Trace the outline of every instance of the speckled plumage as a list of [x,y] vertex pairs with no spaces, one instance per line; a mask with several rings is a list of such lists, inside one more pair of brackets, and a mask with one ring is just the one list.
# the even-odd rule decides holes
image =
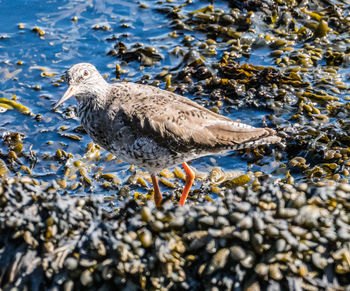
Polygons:
[[70,86],[65,94],[55,107],[57,107],[70,97],[75,96],[78,102],[78,114],[85,129],[95,143],[100,145],[114,154],[125,162],[132,163],[147,170],[154,175],[163,169],[171,167],[198,157],[276,142],[280,140],[272,129],[266,128],[257,128],[238,122],[217,114],[182,96],[151,86],[132,83],[123,83],[110,84],[106,82],[93,65],[85,63],[72,66],[67,72],[68,82]]

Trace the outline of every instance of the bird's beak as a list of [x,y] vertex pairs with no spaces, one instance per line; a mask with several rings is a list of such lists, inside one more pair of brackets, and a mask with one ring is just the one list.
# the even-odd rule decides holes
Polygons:
[[53,108],[54,110],[58,108],[60,106],[67,100],[76,94],[77,92],[76,88],[72,86],[69,86],[69,87],[61,99],[55,104]]

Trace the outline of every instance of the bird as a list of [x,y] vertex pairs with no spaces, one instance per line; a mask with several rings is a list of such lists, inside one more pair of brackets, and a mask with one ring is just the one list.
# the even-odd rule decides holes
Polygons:
[[259,128],[248,125],[216,113],[185,97],[153,86],[129,82],[123,82],[109,83],[104,79],[95,66],[89,63],[79,63],[74,65],[66,71],[66,79],[68,83],[68,89],[53,108],[55,110],[74,95],[78,104],[77,113],[84,128],[93,141],[125,162],[136,165],[146,170],[150,173],[154,191],[154,200],[157,207],[162,205],[162,196],[157,180],[157,176],[162,170],[182,164],[186,174],[185,185],[179,203],[184,206],[195,177],[194,171],[188,166],[187,162],[200,157],[268,144],[278,143],[281,139],[274,130],[267,127]]

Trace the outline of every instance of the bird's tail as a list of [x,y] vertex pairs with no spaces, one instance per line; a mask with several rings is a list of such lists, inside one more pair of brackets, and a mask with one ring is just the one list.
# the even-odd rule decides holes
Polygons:
[[281,142],[281,138],[277,136],[276,137],[276,132],[272,129],[268,128],[264,128],[266,132],[265,136],[260,138],[256,140],[249,141],[239,144],[234,145],[230,147],[230,150],[239,150],[247,148],[254,148],[261,145],[271,144],[275,144]]

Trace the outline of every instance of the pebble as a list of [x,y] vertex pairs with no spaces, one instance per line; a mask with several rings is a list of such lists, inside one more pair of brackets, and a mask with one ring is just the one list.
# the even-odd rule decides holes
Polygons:
[[251,204],[247,202],[241,202],[239,203],[238,203],[236,208],[237,210],[237,211],[245,213],[249,212],[249,211],[251,208]]
[[224,268],[227,262],[228,257],[231,251],[226,248],[223,249],[219,250],[218,252],[214,254],[210,263],[208,266],[207,271],[206,270],[207,275],[210,275],[220,269]]
[[77,259],[70,257],[65,260],[64,265],[68,270],[74,270],[78,267],[78,263]]
[[253,221],[251,217],[249,216],[247,216],[243,218],[237,225],[239,228],[244,229],[250,229],[252,227],[253,223]]
[[239,246],[234,246],[230,248],[230,252],[231,258],[235,261],[239,262],[240,261],[244,258],[245,258],[246,254],[243,248]]
[[276,251],[280,253],[284,251],[286,247],[287,243],[286,240],[281,238],[282,239],[278,239],[275,243],[275,245]]
[[198,223],[210,226],[214,225],[214,218],[211,216],[206,216],[202,217],[198,219]]
[[151,226],[152,230],[158,232],[163,230],[164,226],[164,225],[161,221],[157,220],[155,222],[151,223]]
[[268,225],[266,229],[266,234],[270,236],[271,237],[277,237],[279,235],[279,231],[278,228],[275,227],[271,225]]
[[338,185],[338,189],[347,193],[349,193],[350,191],[350,184],[341,183]]
[[69,280],[65,281],[65,282],[63,286],[63,290],[66,291],[73,291],[74,289],[74,282],[72,280]]
[[88,270],[84,270],[81,275],[80,277],[80,281],[83,286],[87,286],[87,287],[91,285],[93,282],[93,278],[92,273]]
[[169,226],[173,228],[179,228],[183,226],[185,221],[183,216],[177,216],[175,217],[170,221]]

